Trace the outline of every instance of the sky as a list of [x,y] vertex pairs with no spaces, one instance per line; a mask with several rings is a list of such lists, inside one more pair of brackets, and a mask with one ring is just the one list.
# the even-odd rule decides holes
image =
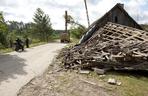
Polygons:
[[[65,12],[66,9],[70,15],[74,18],[74,20],[86,26],[87,26],[87,21],[85,9],[84,0],[0,0],[0,11],[3,11],[6,22],[8,20],[12,20],[20,22],[28,23],[29,22],[33,22],[33,16],[37,8],[41,8],[46,14],[48,14],[51,20],[52,26],[55,29],[64,29],[64,20],[63,16]],[[137,22],[141,24],[148,23],[148,0],[85,0],[87,1],[88,9],[89,13],[90,23],[93,23],[95,20],[100,18],[101,17],[114,6],[118,3],[123,3],[124,5],[125,10],[129,13],[129,15],[133,17]]]

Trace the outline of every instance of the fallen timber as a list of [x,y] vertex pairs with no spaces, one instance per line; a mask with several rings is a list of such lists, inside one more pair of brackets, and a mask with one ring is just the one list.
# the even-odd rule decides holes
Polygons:
[[130,27],[108,22],[105,26],[101,28],[93,34],[91,38],[85,42],[79,45],[77,45],[67,51],[63,60],[64,66],[66,68],[70,68],[74,69],[81,68],[95,68],[93,67],[104,68],[122,69],[131,70],[148,70],[148,32]]

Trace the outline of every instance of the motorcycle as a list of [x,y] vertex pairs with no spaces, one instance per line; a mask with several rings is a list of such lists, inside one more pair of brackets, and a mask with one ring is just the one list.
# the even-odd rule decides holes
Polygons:
[[24,44],[23,43],[19,44],[16,42],[14,44],[14,50],[18,52],[20,51],[24,51]]

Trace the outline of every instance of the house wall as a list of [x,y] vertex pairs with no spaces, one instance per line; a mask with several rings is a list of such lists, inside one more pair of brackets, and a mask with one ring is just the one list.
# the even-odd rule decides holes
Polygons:
[[[121,10],[117,7],[118,8],[116,8],[113,10],[112,10],[105,15],[106,16],[102,16],[104,17],[100,19],[97,25],[98,28],[102,27],[108,22],[118,23],[119,24],[124,25],[135,28],[140,29],[142,28],[140,27],[139,26],[132,18],[128,18],[130,17],[126,15],[128,14],[126,14]],[[115,18],[117,18],[117,22],[116,19]]]
[[135,28],[140,29],[141,29],[139,26],[133,19],[129,18],[130,17],[126,15],[123,11],[118,8],[114,8],[116,9],[112,10],[104,16],[102,17],[104,18],[101,18],[97,26],[98,28],[102,27],[108,22],[118,23],[119,24],[124,25]]
[[[139,29],[139,27],[136,22],[135,24],[135,21],[134,21],[130,18],[124,13],[123,14],[123,10],[122,12],[119,8],[115,8],[117,9],[111,11],[111,16],[109,17],[111,22],[116,23],[123,25],[129,26],[135,28]],[[117,23],[115,19],[115,18],[117,17],[118,18]]]

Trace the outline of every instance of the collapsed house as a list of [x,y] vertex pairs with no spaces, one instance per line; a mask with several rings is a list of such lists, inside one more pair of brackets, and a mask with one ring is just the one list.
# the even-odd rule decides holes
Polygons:
[[93,34],[94,33],[98,30],[99,30],[99,28],[103,27],[107,22],[111,22],[127,26],[142,30],[142,28],[129,14],[125,11],[124,6],[123,4],[117,3],[114,7],[103,16],[101,18],[97,20],[93,23],[92,23],[88,29],[87,33],[83,36],[80,42],[81,43],[82,43],[89,39]]
[[[96,67],[101,68],[125,69],[132,70],[148,70],[148,32],[139,29],[142,29],[129,15],[125,14],[126,15],[124,19],[120,15],[116,15],[111,13],[110,12],[116,9],[116,10],[120,8],[123,9],[123,4],[121,7],[121,4],[118,4],[106,14],[112,14],[111,17],[115,16],[115,20],[113,18],[111,23],[107,21],[112,19],[106,19],[105,18],[107,18],[106,15],[92,24],[88,31],[81,40],[81,42],[79,45],[75,46],[65,53],[65,57],[63,61],[64,63],[65,68],[92,68]],[[125,13],[125,10],[123,10],[123,13]],[[101,19],[103,18],[105,19],[104,21]],[[117,19],[118,17],[122,19]],[[102,22],[99,21],[102,20]],[[103,24],[105,25],[100,25]]]

